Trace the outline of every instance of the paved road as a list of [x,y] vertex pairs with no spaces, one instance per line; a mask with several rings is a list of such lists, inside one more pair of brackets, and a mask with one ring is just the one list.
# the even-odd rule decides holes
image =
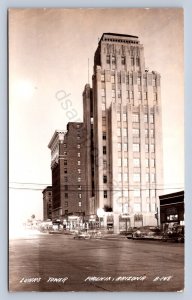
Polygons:
[[160,242],[119,239],[74,240],[72,236],[60,235],[37,234],[35,235],[16,239],[10,241],[10,247],[9,262],[10,266],[9,283],[10,291],[178,291],[183,289],[184,265],[184,249],[183,244],[167,243]]

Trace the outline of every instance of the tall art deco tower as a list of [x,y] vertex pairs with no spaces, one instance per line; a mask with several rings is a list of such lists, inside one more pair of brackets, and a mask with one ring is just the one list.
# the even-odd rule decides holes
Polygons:
[[86,85],[83,95],[84,103],[84,124],[91,139],[87,139],[87,184],[90,188],[90,208],[95,214],[98,208],[111,208],[114,227],[120,227],[121,219],[126,218],[129,226],[157,225],[156,213],[159,205],[158,194],[162,194],[163,176],[162,153],[161,97],[160,92],[160,74],[155,71],[150,72],[145,68],[144,49],[137,36],[109,33],[103,33],[95,53],[94,62],[93,87]]

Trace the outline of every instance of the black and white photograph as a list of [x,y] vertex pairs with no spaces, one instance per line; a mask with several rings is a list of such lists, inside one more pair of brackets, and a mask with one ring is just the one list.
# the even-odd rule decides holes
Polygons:
[[143,292],[184,292],[185,225],[184,210],[184,91],[183,8],[19,8],[9,8],[8,13],[8,54],[9,68],[8,72],[9,112],[9,275],[8,284],[10,292],[36,291],[41,292],[124,292],[128,291]]

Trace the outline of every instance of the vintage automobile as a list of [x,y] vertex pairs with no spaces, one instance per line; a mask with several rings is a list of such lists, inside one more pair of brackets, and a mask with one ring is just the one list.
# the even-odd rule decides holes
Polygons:
[[176,225],[171,228],[169,228],[165,231],[163,235],[162,240],[166,242],[168,241],[179,242],[183,243],[184,241],[184,225]]
[[85,231],[77,231],[74,236],[74,239],[90,239],[91,235],[90,237],[90,234]]

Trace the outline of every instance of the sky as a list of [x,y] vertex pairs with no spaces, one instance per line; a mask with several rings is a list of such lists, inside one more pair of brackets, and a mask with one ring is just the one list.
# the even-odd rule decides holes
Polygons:
[[[9,166],[10,191],[9,195],[10,221],[13,225],[23,222],[33,214],[40,220],[43,216],[43,204],[42,191],[46,186],[51,184],[51,158],[50,151],[47,146],[53,134],[56,129],[65,130],[67,122],[83,120],[82,93],[85,85],[88,81],[88,58],[89,62],[90,83],[93,67],[94,53],[98,44],[98,40],[104,32],[111,32],[138,36],[140,41],[144,45],[145,63],[146,67],[161,74],[161,88],[163,140],[164,181],[165,193],[180,190],[184,188],[184,92],[183,69],[183,9],[9,9]],[[58,99],[61,93],[72,102],[72,106],[64,111]]]

